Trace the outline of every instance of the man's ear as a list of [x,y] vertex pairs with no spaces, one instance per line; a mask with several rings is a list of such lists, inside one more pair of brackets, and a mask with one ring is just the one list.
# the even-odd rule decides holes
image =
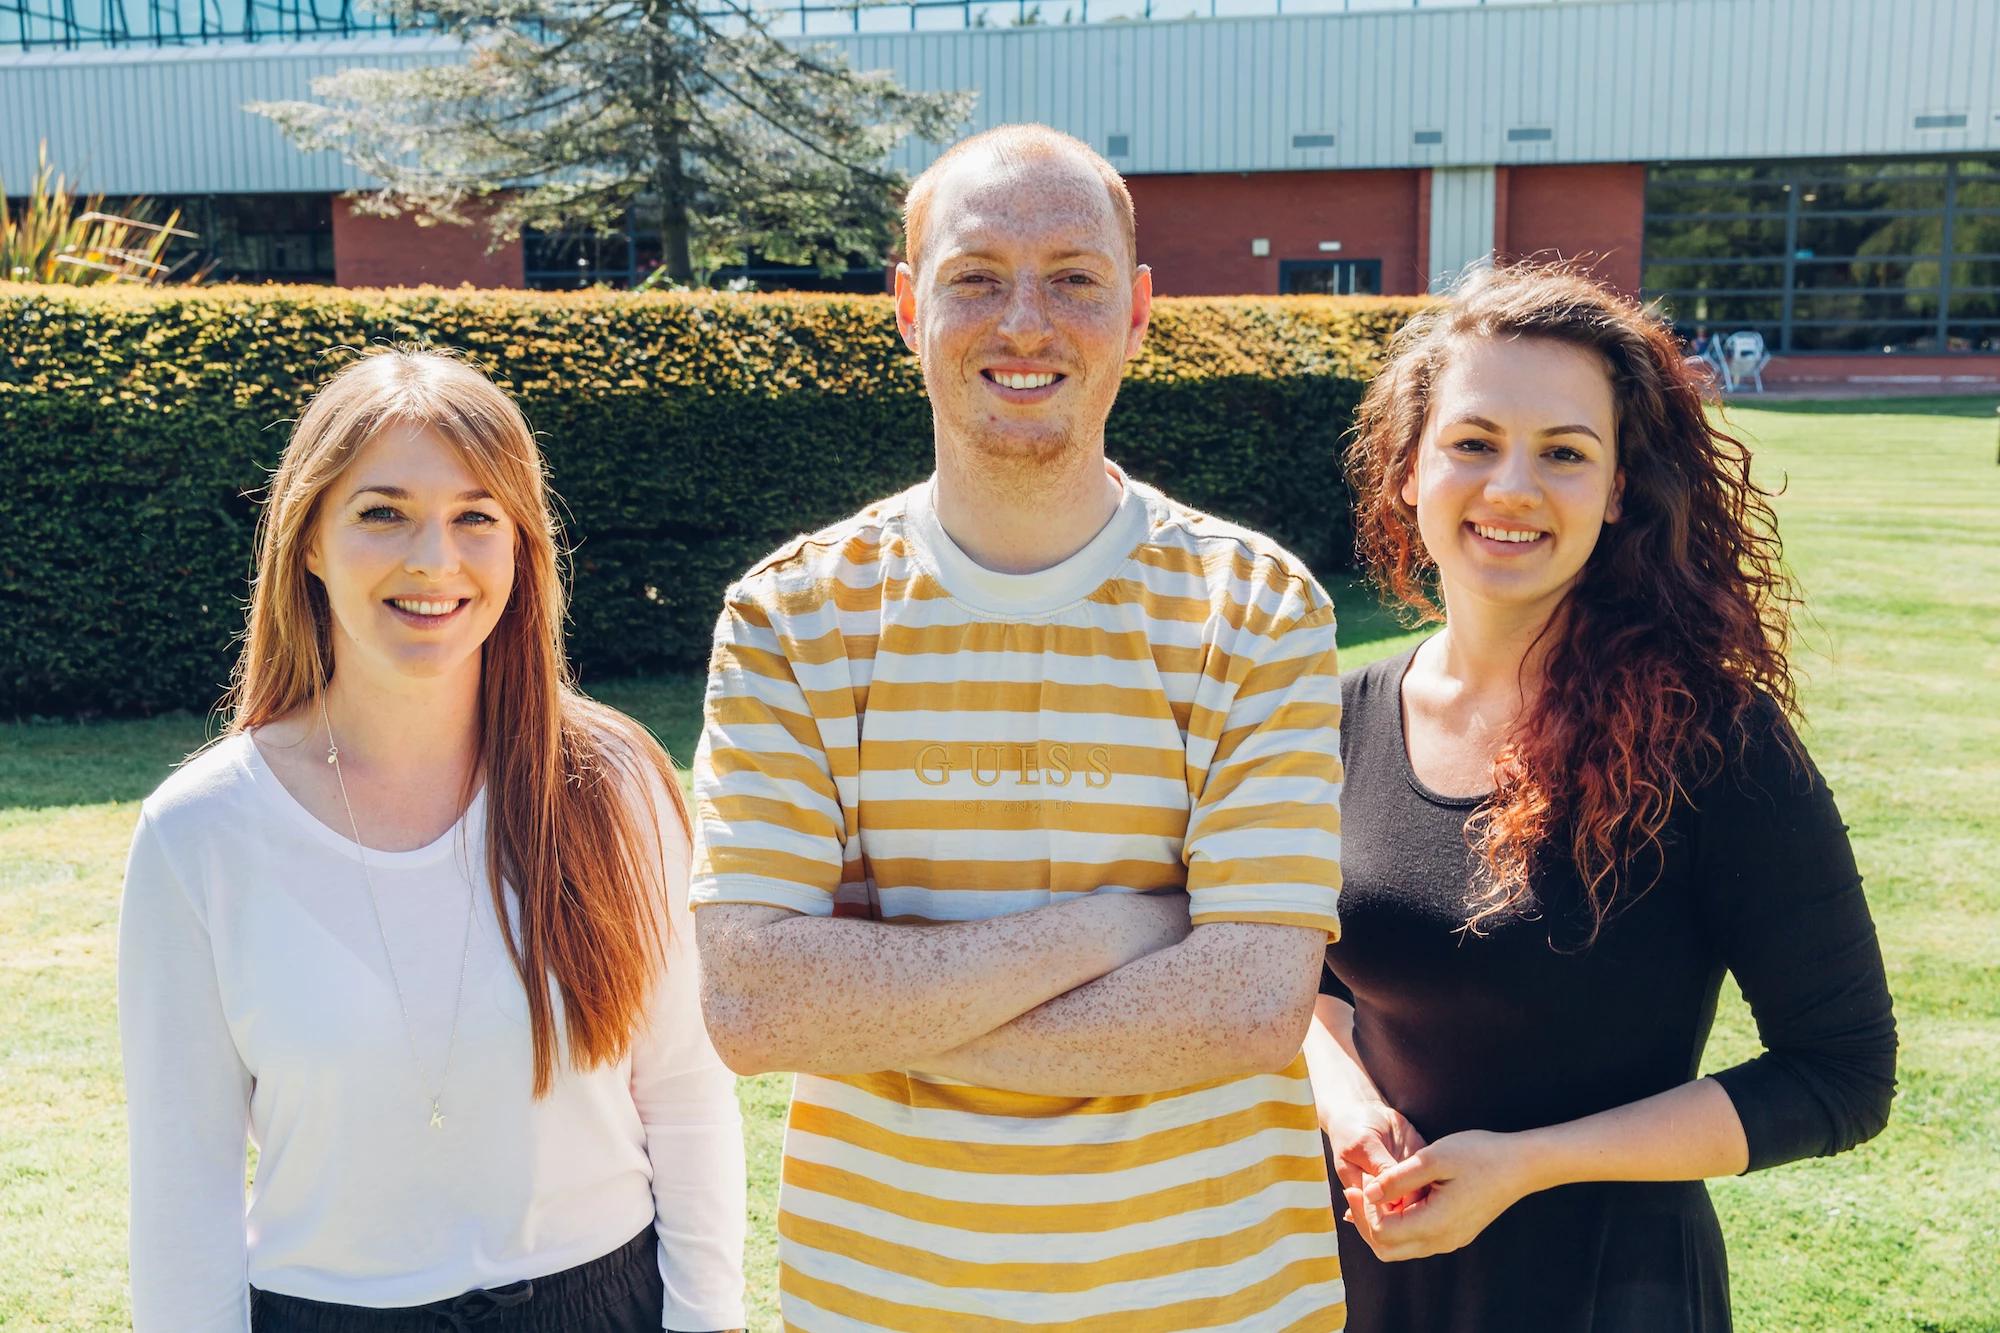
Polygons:
[[899,331],[907,347],[916,354],[919,350],[916,340],[916,319],[917,315],[914,271],[907,262],[899,262],[895,275],[895,296],[896,318]]
[[1132,316],[1128,334],[1126,360],[1133,359],[1141,352],[1149,324],[1153,297],[1151,273],[1149,266],[1139,265],[1136,270],[1132,290]]

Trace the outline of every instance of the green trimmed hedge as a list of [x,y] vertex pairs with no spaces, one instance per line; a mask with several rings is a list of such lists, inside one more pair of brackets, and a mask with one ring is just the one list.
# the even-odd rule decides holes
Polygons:
[[[0,713],[128,713],[213,704],[223,686],[242,621],[259,489],[312,389],[343,361],[334,349],[410,339],[467,350],[516,396],[545,442],[574,550],[573,651],[586,676],[701,664],[724,585],[780,542],[923,478],[932,466],[929,416],[915,364],[897,340],[887,298],[345,291],[316,288],[82,289],[0,287]],[[1320,570],[1343,566],[1351,549],[1348,509],[1335,457],[1367,372],[1388,336],[1421,302],[1394,298],[1162,300],[1144,356],[1132,365],[1107,434],[1111,456],[1183,501],[1266,530]]]

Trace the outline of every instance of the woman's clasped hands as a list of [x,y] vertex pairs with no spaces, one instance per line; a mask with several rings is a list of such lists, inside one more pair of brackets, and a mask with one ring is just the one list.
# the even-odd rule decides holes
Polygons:
[[1519,1135],[1473,1130],[1450,1134],[1429,1145],[1402,1115],[1383,1105],[1369,1117],[1383,1127],[1360,1130],[1345,1145],[1335,1142],[1335,1165],[1349,1210],[1346,1219],[1382,1261],[1401,1261],[1450,1252],[1466,1246],[1510,1206],[1539,1188]]
[[1313,1072],[1320,1125],[1328,1140],[1331,1165],[1347,1204],[1347,1220],[1381,1260],[1388,1262],[1420,1258],[1463,1248],[1514,1202],[1549,1183],[1528,1167],[1527,1136],[1479,1131],[1458,1131],[1431,1144],[1409,1119],[1390,1105],[1367,1074],[1353,1046],[1353,1010],[1345,1003],[1322,994],[1304,1049]]

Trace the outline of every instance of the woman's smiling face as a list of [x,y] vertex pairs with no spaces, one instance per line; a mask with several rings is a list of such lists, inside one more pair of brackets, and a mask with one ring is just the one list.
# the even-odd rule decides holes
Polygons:
[[1426,422],[1400,495],[1416,512],[1419,533],[1439,572],[1448,605],[1469,600],[1514,610],[1553,609],[1583,570],[1604,524],[1618,519],[1621,484],[1617,453],[1615,399],[1607,365],[1595,353],[1551,340],[1478,338],[1456,348],[1433,385]]
[[306,566],[325,586],[335,623],[337,665],[409,677],[435,678],[478,667],[480,649],[508,604],[515,576],[516,527],[453,446],[422,427],[391,427],[369,441],[323,495]]

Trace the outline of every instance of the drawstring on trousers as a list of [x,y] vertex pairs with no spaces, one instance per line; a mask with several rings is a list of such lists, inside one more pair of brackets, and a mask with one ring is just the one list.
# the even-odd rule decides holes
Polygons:
[[471,1325],[484,1321],[497,1311],[525,1304],[535,1296],[533,1280],[523,1280],[498,1289],[469,1291],[453,1298],[441,1310],[434,1307],[439,1323],[439,1333],[475,1333]]

